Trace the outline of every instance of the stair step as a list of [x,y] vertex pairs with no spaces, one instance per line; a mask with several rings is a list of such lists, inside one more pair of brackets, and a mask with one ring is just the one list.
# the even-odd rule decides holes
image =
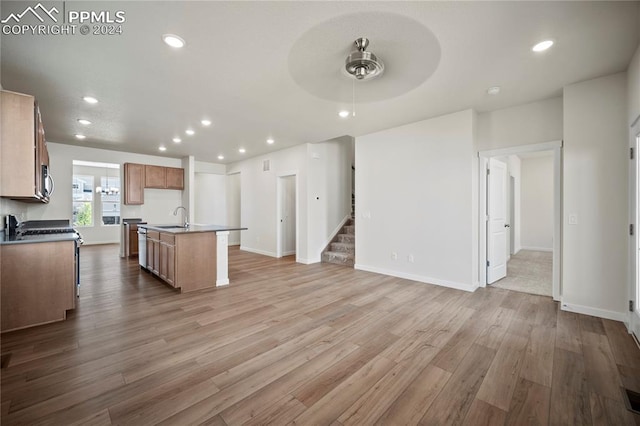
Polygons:
[[330,244],[330,252],[334,252],[355,253],[355,244],[351,243],[337,242],[335,242]]
[[353,234],[338,234],[337,239],[338,241],[336,242],[345,243],[350,243],[354,244],[355,242],[355,235]]
[[343,227],[343,232],[350,234],[355,234],[355,225],[347,225]]
[[351,253],[327,251],[322,254],[322,262],[338,264],[342,265],[353,266],[355,259],[355,255]]

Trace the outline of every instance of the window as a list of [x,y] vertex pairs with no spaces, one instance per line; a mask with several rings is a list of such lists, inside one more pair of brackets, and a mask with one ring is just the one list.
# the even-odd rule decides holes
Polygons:
[[79,175],[73,175],[73,226],[93,226],[93,194],[94,180],[93,176]]
[[101,187],[102,191],[101,196],[102,212],[101,216],[103,225],[116,225],[120,224],[120,178],[111,176],[106,177],[104,175],[101,179]]

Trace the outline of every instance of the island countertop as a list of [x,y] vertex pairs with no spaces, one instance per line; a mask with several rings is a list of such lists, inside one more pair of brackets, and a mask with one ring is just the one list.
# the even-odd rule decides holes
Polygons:
[[193,224],[186,228],[180,225],[174,224],[139,224],[138,227],[161,232],[175,234],[199,233],[204,232],[223,232],[232,231],[247,230],[248,228],[236,226],[224,225],[202,224]]

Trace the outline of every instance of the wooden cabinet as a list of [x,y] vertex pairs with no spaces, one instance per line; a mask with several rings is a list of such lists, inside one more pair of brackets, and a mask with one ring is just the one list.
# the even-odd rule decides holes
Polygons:
[[165,168],[166,172],[166,189],[177,189],[181,190],[184,189],[184,169],[180,168],[172,168],[169,167]]
[[147,269],[153,273],[157,275],[159,274],[160,262],[160,245],[159,232],[149,230],[147,233]]
[[131,163],[124,163],[124,170],[125,204],[130,205],[140,205],[144,204],[144,188],[165,189],[171,189],[184,190],[184,169],[151,165]]
[[147,269],[174,288],[179,288],[182,292],[186,292],[215,287],[217,279],[217,235],[213,232],[195,232],[175,233],[147,230],[147,245],[148,265]]
[[0,191],[0,196],[23,201],[38,202],[49,202],[49,195],[45,193],[43,166],[49,166],[49,157],[40,113],[35,97],[8,91],[2,91],[0,100],[2,107],[0,121],[0,180],[2,184]]
[[166,168],[161,166],[145,165],[145,188],[149,188],[166,189]]
[[175,236],[167,233],[160,233],[160,253],[159,260],[160,264],[159,269],[159,276],[168,283],[174,287],[175,287]]
[[144,164],[124,163],[125,199],[124,203],[128,205],[140,205],[144,204],[144,190],[145,168]]
[[[2,332],[66,319],[66,311],[75,308],[75,243],[71,241],[23,243],[1,245],[0,260],[1,301],[1,328]],[[37,261],[27,261],[27,266],[24,259],[37,259]]]

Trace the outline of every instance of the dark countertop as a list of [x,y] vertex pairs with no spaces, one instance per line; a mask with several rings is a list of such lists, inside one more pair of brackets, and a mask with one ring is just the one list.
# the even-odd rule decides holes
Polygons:
[[175,234],[195,233],[204,232],[221,232],[230,231],[247,230],[248,228],[226,225],[201,225],[193,224],[186,228],[176,224],[163,225],[143,224],[139,224],[138,227],[161,232]]
[[40,235],[18,236],[19,237],[13,236],[9,237],[3,230],[0,234],[0,245],[17,244],[32,243],[53,242],[70,241],[74,241],[78,239],[78,235],[75,233],[54,234]]

